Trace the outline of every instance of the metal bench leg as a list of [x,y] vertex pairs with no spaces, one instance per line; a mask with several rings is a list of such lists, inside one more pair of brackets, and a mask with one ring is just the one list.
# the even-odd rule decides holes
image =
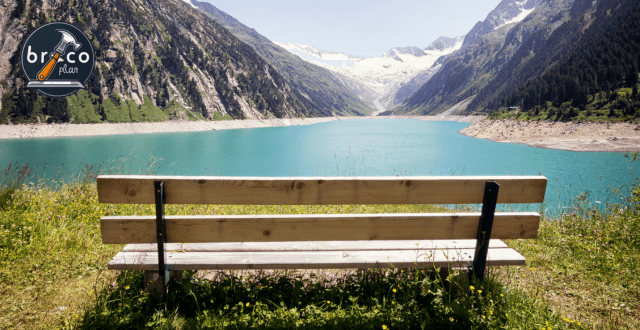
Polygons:
[[489,244],[497,201],[499,185],[496,181],[487,181],[485,185],[485,189],[483,201],[482,211],[477,233],[477,241],[473,263],[473,265],[470,270],[469,274],[477,279],[482,280],[484,275]]
[[167,256],[165,245],[167,241],[166,229],[165,210],[164,206],[165,200],[164,186],[163,181],[154,181],[156,208],[157,245],[158,257],[158,276],[158,287],[160,290],[159,302],[162,303],[167,292],[167,284],[170,276],[168,268],[166,264]]

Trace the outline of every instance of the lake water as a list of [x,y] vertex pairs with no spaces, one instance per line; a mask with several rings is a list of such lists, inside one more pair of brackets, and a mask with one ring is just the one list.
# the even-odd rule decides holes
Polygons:
[[[71,176],[86,164],[99,164],[103,167],[119,168],[120,173],[133,174],[146,174],[150,169],[161,175],[286,176],[364,176],[421,175],[544,175],[549,179],[546,198],[547,206],[552,209],[568,205],[577,194],[588,191],[592,202],[620,199],[610,193],[611,189],[630,183],[640,167],[640,162],[631,162],[621,153],[574,152],[536,148],[518,144],[498,143],[464,136],[457,132],[470,124],[453,122],[427,122],[409,119],[383,119],[379,120],[344,120],[305,126],[299,126],[183,133],[172,133],[63,138],[0,140],[0,167],[5,168],[10,162],[30,164],[40,176],[51,177],[60,173],[64,176]],[[150,161],[158,161],[152,168]]]

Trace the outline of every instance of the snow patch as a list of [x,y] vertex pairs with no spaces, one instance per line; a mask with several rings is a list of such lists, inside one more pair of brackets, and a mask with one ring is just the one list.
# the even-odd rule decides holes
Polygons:
[[508,24],[516,23],[521,21],[529,15],[535,8],[536,7],[529,9],[526,10],[522,8],[522,7],[525,2],[517,2],[517,3],[520,7],[520,11],[521,11],[518,15],[513,18],[509,20],[504,20],[506,21],[502,24],[496,27],[494,30],[499,28]]
[[191,1],[192,0],[183,0],[184,2],[188,4],[194,8],[198,9],[197,8]]

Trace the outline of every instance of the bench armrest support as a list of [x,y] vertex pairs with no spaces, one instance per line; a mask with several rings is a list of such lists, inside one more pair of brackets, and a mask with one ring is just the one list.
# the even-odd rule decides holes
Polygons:
[[484,279],[484,274],[489,245],[497,201],[499,189],[499,184],[494,181],[486,181],[482,209],[477,234],[477,240],[473,264],[470,270],[469,274],[480,280]]
[[167,252],[165,248],[167,241],[167,237],[165,213],[165,198],[164,185],[163,181],[154,181],[156,209],[156,220],[158,252],[158,270],[159,274],[158,281],[161,281],[161,290],[159,300],[162,302],[167,291],[166,288],[169,278],[169,271],[166,264],[167,256]]

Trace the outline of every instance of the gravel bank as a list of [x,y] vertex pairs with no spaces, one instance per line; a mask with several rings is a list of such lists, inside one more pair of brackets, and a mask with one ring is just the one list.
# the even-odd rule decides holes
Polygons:
[[529,122],[510,120],[486,120],[476,123],[460,131],[461,133],[471,137],[494,140],[498,142],[515,143],[521,143],[536,147],[576,151],[632,152],[640,151],[640,124],[626,123],[586,123],[534,121]]

